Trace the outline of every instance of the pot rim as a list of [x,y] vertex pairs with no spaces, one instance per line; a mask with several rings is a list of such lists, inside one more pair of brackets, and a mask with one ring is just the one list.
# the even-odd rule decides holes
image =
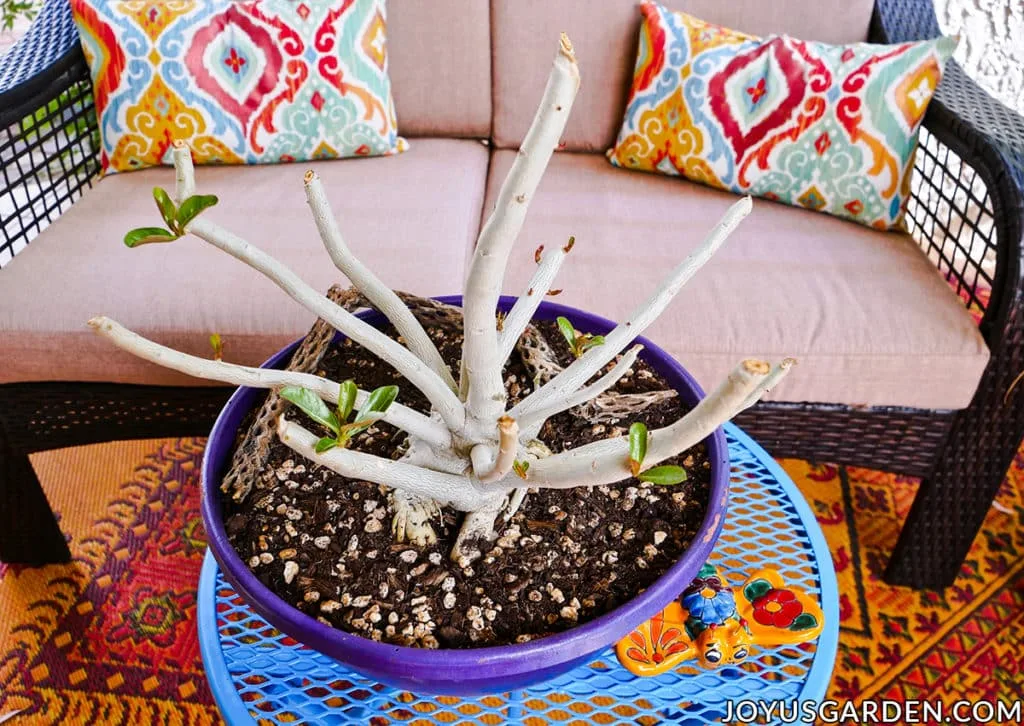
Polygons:
[[[540,670],[553,664],[550,654],[555,650],[560,656],[556,662],[566,662],[586,656],[622,638],[640,623],[653,616],[678,595],[707,560],[723,524],[728,497],[729,464],[727,444],[723,428],[719,427],[706,439],[712,470],[707,507],[703,520],[689,547],[656,581],[639,594],[605,614],[567,630],[523,643],[462,649],[427,649],[378,642],[322,624],[282,599],[259,581],[228,540],[222,517],[220,485],[237,433],[237,425],[229,421],[251,389],[239,386],[225,405],[212,428],[202,462],[202,513],[210,547],[225,576],[253,608],[281,632],[325,654],[344,651],[357,671],[362,663],[370,670],[393,670],[400,660],[402,672],[419,671],[423,680],[473,679],[479,675],[464,669],[509,667],[509,674],[523,672],[522,664],[533,664],[528,670]],[[705,395],[701,387],[671,355],[641,336],[634,341],[646,346],[639,356],[664,376],[666,370],[689,386],[690,391],[677,391],[692,406]],[[542,319],[562,315],[588,330],[612,329],[616,323],[566,305],[543,301],[538,312]],[[262,367],[274,367],[286,361],[302,339],[275,353]],[[440,302],[461,305],[461,295],[435,297]],[[501,296],[499,306],[506,312],[515,301],[515,297]],[[369,311],[358,314],[368,320],[384,319],[378,312]],[[251,406],[236,417],[243,417]],[[210,472],[217,472],[210,483]]]

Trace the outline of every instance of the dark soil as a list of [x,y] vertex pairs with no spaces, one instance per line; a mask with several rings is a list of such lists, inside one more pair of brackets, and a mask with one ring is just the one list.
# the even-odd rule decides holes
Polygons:
[[[483,556],[463,569],[448,558],[463,515],[446,508],[442,522],[433,522],[439,541],[426,549],[393,542],[389,499],[385,487],[346,478],[303,459],[275,439],[270,460],[274,475],[259,483],[241,505],[224,496],[227,531],[234,546],[260,580],[288,603],[332,626],[376,640],[420,647],[466,648],[523,642],[574,627],[613,609],[645,589],[679,558],[695,535],[706,510],[710,472],[703,443],[671,461],[687,469],[688,481],[669,488],[628,479],[613,485],[586,489],[532,491],[509,523],[499,518],[495,543],[482,543]],[[642,420],[652,429],[672,423],[686,411],[675,397],[615,425],[593,424],[567,412],[549,421],[539,436],[555,452],[604,438],[624,435],[632,420]],[[351,377],[365,390],[395,382],[400,386],[399,402],[426,411],[425,398],[388,366],[348,341],[325,354],[319,373],[340,381]],[[397,459],[405,434],[381,423],[356,438],[353,448]],[[623,393],[664,390],[668,384],[640,361],[615,389]],[[533,389],[529,374],[515,353],[505,373],[511,401],[519,400]],[[433,329],[427,331],[456,371],[462,331]],[[572,355],[552,323],[538,324],[565,366]],[[303,416],[293,407],[288,416]]]

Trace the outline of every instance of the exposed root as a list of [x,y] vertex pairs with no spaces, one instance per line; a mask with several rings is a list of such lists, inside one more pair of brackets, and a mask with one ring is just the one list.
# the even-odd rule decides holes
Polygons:
[[421,547],[436,543],[437,536],[430,522],[431,518],[440,516],[441,512],[439,505],[433,500],[413,495],[401,490],[392,489],[389,494],[391,506],[394,513],[392,521],[392,533],[397,543],[407,542]]
[[503,518],[506,522],[511,520],[523,503],[528,492],[528,487],[521,487],[514,490],[509,499],[509,503],[507,507]]
[[469,543],[478,540],[493,541],[496,536],[494,526],[497,516],[505,501],[504,495],[497,497],[484,508],[466,514],[450,555],[451,559],[461,566],[465,566],[479,558],[482,554],[478,548],[469,546]]

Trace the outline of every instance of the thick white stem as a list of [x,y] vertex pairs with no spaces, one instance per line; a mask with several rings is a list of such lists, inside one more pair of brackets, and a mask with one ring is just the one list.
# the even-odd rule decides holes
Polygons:
[[[119,347],[143,359],[188,375],[235,385],[257,388],[277,388],[288,385],[299,386],[313,391],[323,399],[336,404],[339,393],[339,383],[311,374],[293,371],[249,367],[185,354],[147,339],[108,318],[100,316],[87,321],[93,330]],[[441,423],[398,403],[393,403],[382,417],[384,421],[401,429],[435,447],[444,448],[451,446],[451,434]],[[357,406],[363,405],[370,395],[360,389],[357,393]]]
[[[647,469],[691,447],[709,436],[715,429],[734,415],[769,374],[771,367],[764,361],[746,360],[736,367],[722,384],[681,419],[669,426],[650,432],[647,451],[642,468]],[[567,488],[608,484],[630,477],[628,442],[626,436],[596,442],[533,462],[529,470],[527,482],[529,486],[552,488]]]
[[269,278],[291,297],[338,330],[392,366],[423,393],[451,430],[460,430],[466,420],[463,406],[451,389],[425,364],[407,349],[358,317],[353,315],[320,294],[280,262],[261,250],[200,216],[189,224],[188,231],[249,265]]
[[756,404],[762,397],[775,388],[778,384],[790,371],[797,361],[792,358],[786,358],[781,363],[774,367],[769,375],[763,380],[758,388],[750,395],[737,412],[738,413]]
[[349,478],[362,480],[402,490],[410,494],[431,499],[442,505],[449,505],[461,511],[475,511],[488,504],[494,496],[493,492],[485,491],[469,477],[434,471],[427,468],[339,447],[334,448],[322,453],[316,453],[315,447],[318,437],[295,422],[289,421],[282,416],[278,423],[278,436],[284,444],[307,459]]
[[527,397],[508,413],[519,420],[580,387],[656,320],[682,288],[713,255],[751,210],[752,205],[750,197],[745,197],[731,206],[719,223],[715,226],[699,247],[672,271],[648,300],[637,308],[626,321],[615,328],[606,336],[604,344],[593,347],[545,385]]
[[409,349],[435,372],[451,390],[456,391],[456,384],[446,363],[420,323],[393,290],[385,285],[376,275],[355,256],[345,242],[318,175],[310,169],[304,177],[306,196],[323,243],[335,265],[351,282],[395,327],[404,338]]
[[526,290],[520,296],[504,320],[499,339],[499,358],[502,365],[507,361],[523,332],[530,323],[539,306],[547,294],[563,262],[574,243],[573,237],[566,245],[545,253],[540,260],[538,267],[530,281]]
[[176,140],[173,144],[173,149],[172,153],[175,170],[175,202],[179,205],[186,199],[195,193],[194,168],[190,149],[184,141]]
[[564,33],[538,111],[499,193],[495,208],[479,236],[465,286],[464,305],[465,335],[463,349],[464,376],[468,377],[467,410],[471,423],[483,428],[490,427],[503,412],[506,400],[496,326],[495,311],[510,251],[522,227],[528,206],[562,134],[579,85],[579,72],[570,42]]
[[548,418],[569,409],[586,403],[609,389],[630,370],[643,346],[638,344],[628,350],[611,370],[592,384],[572,394],[563,396],[553,402],[548,406],[530,413],[520,421],[521,438],[527,440],[535,438],[540,429]]
[[[519,427],[515,420],[507,416],[503,416],[498,419],[499,442],[497,455],[494,459],[493,467],[483,472],[476,471],[477,479],[484,484],[492,483],[501,479],[512,471],[519,445],[518,441]],[[477,446],[486,446],[485,443]]]
[[[189,232],[247,264],[266,276],[295,300],[351,339],[393,366],[423,393],[451,430],[461,430],[465,421],[465,411],[457,396],[436,373],[408,350],[372,326],[336,305],[315,290],[281,262],[237,236],[202,217],[193,220],[185,229]],[[186,163],[186,154],[174,154],[176,174],[184,178],[186,185],[194,188],[194,170],[189,156]]]

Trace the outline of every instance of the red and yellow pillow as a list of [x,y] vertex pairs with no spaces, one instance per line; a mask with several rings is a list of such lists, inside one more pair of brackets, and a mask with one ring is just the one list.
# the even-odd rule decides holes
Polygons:
[[644,17],[633,83],[618,140],[607,156],[617,166],[684,177],[738,193],[764,197],[844,217],[882,230],[900,227],[907,197],[918,129],[957,39],[946,38],[889,46],[862,43],[840,46],[776,36],[760,39],[649,3],[640,6]]
[[123,171],[170,162],[170,148],[176,138],[189,142],[197,163],[267,163],[329,158],[394,154],[407,146],[397,131],[387,65],[384,0],[328,0],[304,3],[287,0],[141,0],[126,3],[109,0],[70,0],[93,80],[102,146],[102,166],[106,171]]

